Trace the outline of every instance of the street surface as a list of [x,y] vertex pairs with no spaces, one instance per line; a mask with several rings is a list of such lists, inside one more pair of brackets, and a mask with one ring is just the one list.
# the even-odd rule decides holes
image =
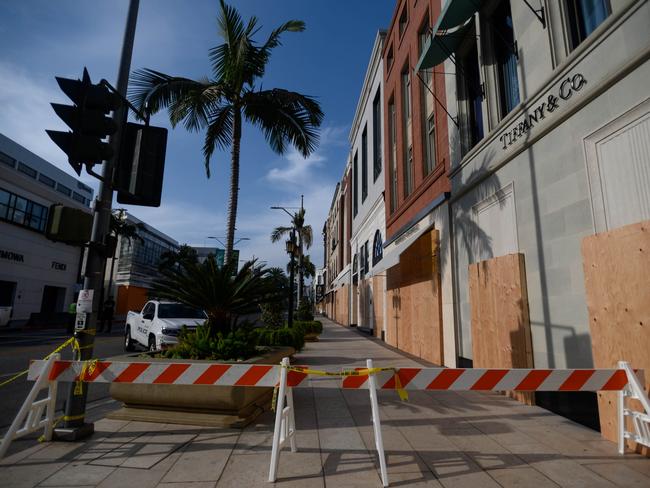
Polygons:
[[[64,329],[41,330],[25,329],[0,329],[0,383],[28,368],[30,360],[43,358],[69,338]],[[0,388],[0,430],[8,427],[17,413],[32,386],[32,382],[28,382],[24,376]],[[94,357],[103,359],[123,353],[122,324],[115,322],[110,336],[104,333],[97,335],[95,342]],[[97,384],[90,387],[87,401],[92,402],[108,399],[109,384]],[[66,391],[67,387],[63,386],[57,401],[57,410],[62,409],[67,395]],[[67,347],[61,354],[63,359],[72,359],[71,347]]]

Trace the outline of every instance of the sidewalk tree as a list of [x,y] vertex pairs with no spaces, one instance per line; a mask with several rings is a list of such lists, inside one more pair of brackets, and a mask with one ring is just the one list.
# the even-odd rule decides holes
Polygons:
[[[304,258],[304,250],[310,248],[313,242],[313,233],[311,225],[305,225],[305,209],[302,208],[293,214],[292,221],[292,225],[287,227],[283,226],[279,226],[274,229],[271,234],[271,240],[274,244],[279,241],[285,236],[289,236],[292,229],[295,229],[298,239],[298,261],[296,270],[298,274],[299,288],[299,299],[301,296],[302,290],[304,287],[305,269],[303,264]],[[290,272],[290,263],[287,268]]]
[[271,31],[266,41],[260,44],[252,39],[260,28],[255,16],[244,22],[238,11],[221,0],[218,27],[224,42],[208,51],[212,69],[212,76],[197,80],[169,75],[147,68],[135,71],[130,82],[130,99],[143,113],[152,114],[167,108],[172,126],[182,123],[189,131],[205,131],[203,152],[206,175],[210,177],[210,160],[215,149],[231,151],[230,184],[225,261],[231,261],[233,248],[238,200],[242,119],[261,130],[272,150],[282,155],[291,144],[305,158],[315,150],[318,140],[318,130],[323,118],[323,112],[315,98],[280,88],[262,89],[260,85],[273,49],[281,45],[281,35],[286,32],[302,32],[306,24],[298,20],[290,20]]

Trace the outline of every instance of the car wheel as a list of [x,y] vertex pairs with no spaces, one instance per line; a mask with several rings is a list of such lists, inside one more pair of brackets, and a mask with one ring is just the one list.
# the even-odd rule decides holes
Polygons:
[[149,339],[148,350],[151,352],[157,351],[156,341],[155,336],[151,335],[150,334]]
[[134,343],[131,336],[130,327],[127,327],[126,329],[124,343],[124,347],[125,351],[130,352],[135,350]]

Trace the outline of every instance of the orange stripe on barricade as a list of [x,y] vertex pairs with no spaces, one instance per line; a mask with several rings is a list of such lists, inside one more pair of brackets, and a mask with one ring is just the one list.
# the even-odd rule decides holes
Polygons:
[[266,365],[253,365],[250,369],[245,372],[234,384],[236,386],[255,386],[257,382],[271,370],[274,366]]
[[[352,376],[345,376],[341,382],[342,388],[350,389],[354,389],[359,388],[367,381],[369,375],[360,375],[356,376],[350,375]],[[366,368],[353,368],[357,371],[361,370]]]
[[471,390],[490,390],[496,386],[499,382],[508,372],[508,370],[497,370],[495,369],[487,371],[472,385]]
[[465,371],[465,369],[446,369],[442,370],[426,388],[428,390],[447,390]]
[[64,372],[69,368],[71,363],[68,361],[56,361],[52,364],[52,368],[49,375],[48,379],[51,381],[55,380]]
[[593,375],[595,371],[593,370],[577,370],[572,372],[559,388],[558,391],[575,391],[580,389],[589,379]]
[[116,378],[115,378],[114,382],[123,383],[128,383],[132,382],[150,366],[150,363],[132,363]]
[[198,385],[211,385],[215,383],[230,367],[229,365],[225,364],[215,364],[210,366],[192,383]]
[[614,373],[601,389],[603,391],[608,390],[621,391],[628,383],[628,379],[625,370],[618,370],[614,372]]
[[155,384],[171,384],[192,365],[190,364],[171,364],[152,382]]
[[552,371],[550,370],[543,370],[534,370],[528,373],[524,379],[513,389],[516,391],[533,391],[537,389],[548,377]]
[[398,375],[400,382],[400,388],[405,388],[410,382],[418,373],[423,370],[420,368],[399,368],[396,372],[380,389],[396,389],[396,385],[395,376]]
[[287,371],[287,386],[294,387],[300,385],[304,379],[308,376],[307,374],[292,370]]

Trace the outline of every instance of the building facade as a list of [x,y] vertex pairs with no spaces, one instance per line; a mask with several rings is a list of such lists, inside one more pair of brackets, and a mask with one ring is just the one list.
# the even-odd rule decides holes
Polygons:
[[407,0],[399,0],[383,45],[384,81],[384,136],[386,237],[383,248],[383,260],[372,272],[373,276],[384,277],[387,291],[384,298],[384,337],[389,344],[434,363],[449,366],[456,366],[455,338],[448,196],[450,191],[449,172],[451,168],[448,147],[448,116],[446,112],[446,74],[414,69],[430,37],[431,27],[440,14],[440,4],[438,0],[412,2]]
[[[373,280],[371,272],[373,267],[379,264],[383,256],[383,244],[385,237],[383,131],[383,72],[382,53],[386,31],[379,31],[376,36],[349,136],[352,158],[352,219],[351,240],[352,268],[350,276],[350,319],[351,323],[380,335],[384,329],[383,310],[375,310],[376,303],[381,303],[381,297],[385,292],[385,280]],[[379,302],[373,298],[379,296]]]
[[0,325],[6,325],[8,320],[26,323],[30,318],[41,325],[61,321],[57,315],[66,312],[68,304],[74,300],[81,281],[82,248],[48,240],[45,236],[45,228],[50,205],[61,204],[91,212],[89,206],[93,198],[93,189],[56,167],[0,133]]
[[[471,364],[480,345],[471,340],[480,324],[474,321],[469,271],[474,263],[488,263],[496,258],[516,253],[523,257],[533,363],[536,368],[591,367],[593,362],[581,248],[583,237],[650,218],[650,143],[650,93],[647,80],[650,74],[650,4],[644,0],[542,2],[541,11],[521,2],[503,0],[468,2],[450,0],[434,25],[434,36],[421,56],[419,70],[455,74],[446,78],[446,107],[454,121],[449,130],[451,197],[455,309],[457,316],[457,354],[463,363]],[[540,404],[553,401],[540,395],[537,399]]]
[[147,300],[153,282],[158,275],[158,267],[161,255],[168,251],[178,251],[179,242],[127,212],[126,216],[127,224],[136,225],[139,238],[126,239],[128,238],[118,237],[116,257],[107,261],[105,280],[105,296],[113,296],[116,303],[115,314],[120,317],[126,315],[128,311],[135,311],[140,310]]

